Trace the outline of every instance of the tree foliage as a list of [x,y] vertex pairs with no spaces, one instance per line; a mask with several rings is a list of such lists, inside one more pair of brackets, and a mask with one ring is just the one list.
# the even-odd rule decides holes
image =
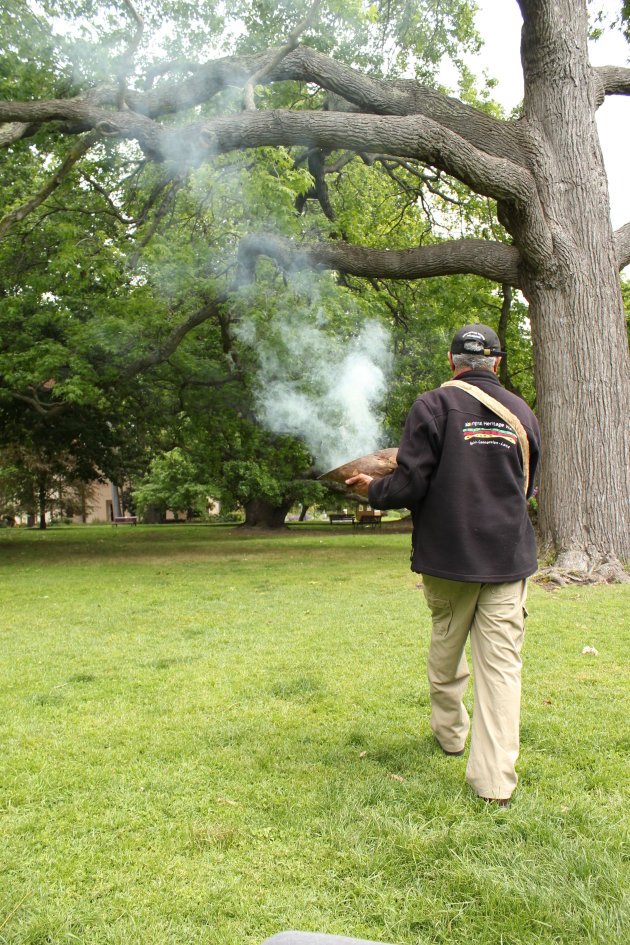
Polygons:
[[[314,155],[282,147],[225,155],[194,168],[152,163],[132,143],[120,150],[110,138],[95,140],[74,161],[68,135],[45,128],[9,146],[2,168],[3,216],[8,236],[0,244],[0,267],[5,288],[0,309],[2,402],[35,420],[36,438],[46,430],[61,450],[63,422],[82,423],[86,407],[100,429],[121,433],[114,445],[100,444],[86,473],[138,478],[136,497],[140,504],[184,510],[210,486],[227,507],[261,498],[276,506],[322,498],[322,487],[308,478],[314,457],[294,438],[269,433],[256,420],[256,394],[261,381],[259,354],[247,341],[247,325],[256,324],[270,345],[281,345],[282,328],[295,304],[315,313],[332,349],[354,336],[364,318],[378,313],[400,337],[400,368],[414,339],[410,329],[413,293],[350,279],[346,285],[314,276],[303,291],[282,284],[273,268],[254,286],[240,285],[235,254],[244,236],[273,222],[277,234],[335,235],[377,247],[404,246],[429,238],[434,193],[445,193],[445,203],[477,220],[479,208],[466,207],[453,182],[443,181],[410,163],[384,162],[376,178],[368,161],[341,161],[325,212],[313,187]],[[124,50],[134,41],[130,9],[72,2],[2,9],[9,51],[0,94],[5,100],[42,97],[69,99],[101,82],[137,82],[155,66],[154,86],[192,72],[187,59],[221,36],[234,53],[252,55],[287,33],[303,13],[301,4],[228,4],[220,14],[213,6],[176,3],[138,9],[145,24],[131,63]],[[316,48],[360,64],[376,76],[412,68],[425,79],[433,76],[444,53],[457,57],[478,44],[467,3],[454,2],[440,5],[328,4],[318,24]],[[266,107],[320,108],[323,97],[297,81],[263,89]],[[11,218],[57,172],[68,176],[22,218]],[[172,332],[202,312],[200,323],[167,351]],[[389,421],[390,437],[398,436],[403,407]],[[7,442],[21,441],[27,433],[21,421]],[[157,58],[148,39],[157,32],[161,38]],[[219,104],[230,109],[230,89]],[[241,24],[231,40],[225,36],[237,22]],[[216,114],[212,100],[201,108]]]
[[[326,268],[339,275],[320,277],[333,304],[318,326],[330,339],[346,345],[366,315],[377,315],[392,329],[397,365],[389,402],[391,434],[400,427],[404,403],[419,382],[436,379],[438,351],[457,322],[475,315],[500,327],[511,351],[504,380],[538,405],[547,455],[541,486],[541,524],[546,537],[579,568],[630,552],[627,517],[614,517],[609,508],[627,508],[630,483],[612,481],[609,460],[621,467],[629,447],[617,412],[627,416],[628,352],[621,347],[622,306],[617,272],[630,260],[630,229],[612,232],[594,120],[595,109],[609,94],[629,94],[628,69],[588,65],[586,0],[522,0],[525,100],[519,118],[505,117],[463,65],[463,53],[478,45],[471,2],[329,2],[308,8],[293,0],[221,3],[110,4],[89,0],[3,6],[10,62],[0,85],[0,141],[4,150],[1,267],[3,319],[16,357],[3,360],[1,395],[6,405],[19,400],[52,424],[88,405],[106,418],[132,417],[139,402],[149,399],[158,452],[205,442],[207,478],[217,482],[226,471],[248,491],[255,486],[280,501],[269,476],[279,467],[267,454],[287,462],[296,483],[308,475],[306,452],[264,432],[257,413],[262,352],[247,325],[266,325],[272,339],[274,314],[291,300],[296,273]],[[573,386],[570,403],[584,426],[594,423],[599,436],[576,442],[567,403],[574,362],[619,395],[596,404],[583,381]],[[436,87],[439,63],[446,54],[459,66],[458,99]],[[612,361],[596,346],[584,347],[586,320],[594,337],[613,336],[618,357]],[[581,473],[569,497],[563,483],[569,469],[594,470],[590,484]],[[229,430],[233,437],[203,438],[202,409],[208,411],[208,428]],[[532,330],[536,393],[528,376],[530,324]],[[449,287],[432,279],[419,288],[415,280],[448,275],[457,280]],[[233,457],[238,433],[254,452]],[[595,443],[605,443],[610,457],[585,453]],[[541,35],[547,36],[549,57],[542,63]],[[150,427],[141,411],[131,426]],[[26,331],[20,339],[13,327],[20,318]],[[577,161],[572,140],[585,141]]]

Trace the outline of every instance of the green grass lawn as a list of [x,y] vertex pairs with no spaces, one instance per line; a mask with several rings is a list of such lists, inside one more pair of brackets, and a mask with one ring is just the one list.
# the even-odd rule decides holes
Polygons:
[[[510,809],[485,806],[465,785],[465,758],[446,758],[431,738],[426,663],[431,623],[417,579],[408,569],[409,535],[321,528],[256,538],[226,527],[176,526],[126,528],[92,527],[0,534],[0,943],[131,945],[257,945],[271,933],[295,927],[401,943],[480,945],[589,942],[620,945],[630,939],[630,685],[630,588],[615,586],[547,591],[531,584],[524,656],[521,780]],[[586,644],[597,647],[598,657],[581,653]]]

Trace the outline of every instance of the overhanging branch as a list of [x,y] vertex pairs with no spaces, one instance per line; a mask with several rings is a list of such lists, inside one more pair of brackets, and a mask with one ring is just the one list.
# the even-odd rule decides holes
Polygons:
[[214,298],[206,305],[192,314],[173,329],[164,343],[149,354],[130,363],[120,374],[120,380],[126,380],[151,368],[165,361],[171,356],[188,333],[211,318],[219,315],[221,306],[226,302],[227,297],[224,293]]
[[[194,68],[194,74],[178,82],[169,82],[147,92],[125,90],[125,103],[132,111],[150,118],[186,111],[209,100],[227,87],[246,86],[254,75],[260,83],[291,80],[312,83],[350,103],[363,113],[404,116],[415,114],[431,119],[457,134],[476,148],[494,156],[506,158],[525,167],[528,163],[521,128],[517,123],[502,121],[456,99],[412,81],[386,81],[369,77],[308,47],[300,46],[282,57],[284,49],[279,46],[251,56],[224,57]],[[93,108],[116,105],[119,99],[119,88],[98,88],[81,97],[62,101],[14,103],[31,107],[26,110],[0,111],[0,120],[15,122],[75,118],[77,109],[88,104]],[[55,103],[64,114],[51,115]],[[17,112],[28,117],[2,117]],[[115,112],[108,115],[114,121]]]
[[49,403],[42,402],[38,396],[34,388],[30,388],[32,391],[32,397],[16,391],[11,391],[11,396],[15,399],[27,404],[43,417],[49,418],[65,411],[70,405],[68,402],[60,401]]
[[517,287],[519,283],[519,252],[513,245],[473,239],[456,240],[405,250],[379,250],[339,243],[319,243],[300,245],[283,238],[264,233],[245,236],[239,247],[239,261],[241,273],[245,278],[252,278],[258,256],[264,255],[274,259],[284,270],[329,269],[360,277],[411,280],[437,276],[469,273]]
[[630,68],[617,66],[609,66],[594,67],[594,72],[598,77],[601,83],[604,95],[630,95]]
[[481,194],[503,200],[530,201],[534,187],[531,172],[507,159],[495,157],[471,145],[469,141],[435,121],[422,115],[400,116],[383,116],[374,114],[275,110],[224,116],[208,121],[191,123],[180,127],[166,126],[128,110],[115,112],[96,107],[86,100],[73,99],[42,102],[0,102],[0,121],[41,121],[62,120],[83,121],[107,137],[135,138],[143,148],[159,160],[172,160],[187,165],[198,164],[215,154],[251,147],[300,144],[330,150],[378,151],[421,160],[456,177]]

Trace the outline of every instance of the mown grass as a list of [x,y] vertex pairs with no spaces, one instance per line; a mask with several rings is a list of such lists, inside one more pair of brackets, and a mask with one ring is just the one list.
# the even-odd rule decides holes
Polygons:
[[[0,943],[253,945],[280,929],[301,928],[400,943],[506,944],[627,942],[630,910],[629,774],[630,730],[630,595],[628,587],[599,587],[548,591],[531,585],[525,651],[521,784],[508,811],[489,808],[464,785],[465,759],[445,758],[431,738],[425,667],[430,625],[424,598],[407,566],[409,535],[320,529],[255,538],[231,529],[180,526],[156,528],[92,528],[0,533],[0,869]],[[585,644],[596,646],[599,656],[581,654]]]

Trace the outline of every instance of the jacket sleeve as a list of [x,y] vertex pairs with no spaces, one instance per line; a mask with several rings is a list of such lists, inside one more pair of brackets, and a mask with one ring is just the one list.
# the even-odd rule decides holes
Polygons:
[[398,452],[396,469],[390,474],[380,479],[373,480],[369,485],[368,498],[371,507],[379,509],[404,508],[415,509],[426,494],[432,474],[437,464],[440,453],[439,444],[439,434],[435,419],[424,401],[420,397],[414,404],[407,418]]

